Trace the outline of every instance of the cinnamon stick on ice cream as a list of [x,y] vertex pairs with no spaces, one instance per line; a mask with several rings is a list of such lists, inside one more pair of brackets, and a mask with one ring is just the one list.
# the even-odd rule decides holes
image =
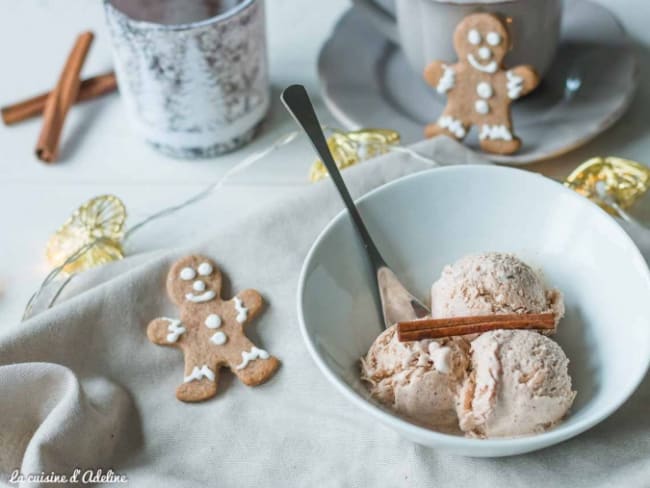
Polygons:
[[432,319],[423,319],[398,323],[397,327],[398,341],[405,342],[481,333],[499,329],[517,329],[550,330],[555,329],[555,315],[551,313],[531,314],[516,314],[509,314]]
[[44,162],[51,163],[57,160],[60,137],[68,110],[77,98],[80,85],[79,75],[94,37],[93,33],[88,31],[79,35],[63,69],[56,87],[47,98],[44,109],[43,124],[36,148],[36,156]]
[[[47,92],[6,106],[1,109],[2,120],[7,125],[12,125],[33,117],[40,115],[44,110],[47,100],[52,92]],[[77,97],[74,103],[90,100],[115,91],[117,87],[116,75],[112,72],[84,79],[80,85]]]

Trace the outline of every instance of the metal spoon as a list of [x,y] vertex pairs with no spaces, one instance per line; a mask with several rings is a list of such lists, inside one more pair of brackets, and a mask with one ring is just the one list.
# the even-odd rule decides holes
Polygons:
[[412,295],[400,282],[393,271],[388,267],[371,238],[363,221],[353,201],[331,154],[313,106],[305,89],[302,85],[292,85],[284,90],[281,96],[282,102],[293,117],[305,132],[328,171],[350,215],[363,244],[375,272],[376,283],[378,288],[385,326],[389,327],[398,322],[412,320],[426,316],[430,314],[429,309]]

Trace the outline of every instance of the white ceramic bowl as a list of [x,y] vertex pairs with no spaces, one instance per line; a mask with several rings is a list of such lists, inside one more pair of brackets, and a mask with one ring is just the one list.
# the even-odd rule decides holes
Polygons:
[[417,443],[467,456],[493,457],[519,454],[550,446],[583,432],[612,414],[633,392],[644,377],[650,361],[650,275],[646,263],[633,242],[611,217],[581,196],[555,182],[537,174],[495,166],[450,166],[406,177],[375,190],[358,200],[359,208],[381,252],[408,288],[423,300],[444,266],[469,253],[485,251],[512,251],[533,266],[541,266],[549,283],[564,291],[567,311],[556,337],[570,359],[570,372],[578,395],[569,417],[557,427],[540,435],[509,439],[478,440],[443,434],[409,423],[370,398],[359,378],[359,360],[383,328],[374,300],[370,267],[346,212],[339,214],[318,237],[304,263],[298,291],[298,313],[304,338],[311,354],[323,373],[347,398],[376,420]]

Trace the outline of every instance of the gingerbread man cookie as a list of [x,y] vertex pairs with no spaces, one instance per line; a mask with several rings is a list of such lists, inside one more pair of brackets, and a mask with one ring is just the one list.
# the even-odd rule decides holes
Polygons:
[[440,61],[434,61],[425,68],[424,79],[441,94],[447,94],[448,99],[446,107],[437,122],[426,127],[425,136],[432,137],[442,133],[459,140],[464,139],[472,125],[479,128],[480,147],[485,151],[500,154],[512,154],[520,148],[522,142],[513,133],[510,105],[512,101],[532,91],[539,84],[539,77],[531,66],[521,65],[507,70],[503,68],[503,61],[510,45],[509,35],[503,23],[494,14],[479,13],[466,16],[458,25],[454,34],[454,46],[460,60],[455,64],[449,66]]
[[251,386],[259,385],[269,379],[279,367],[279,360],[255,345],[245,336],[243,326],[258,316],[263,304],[262,298],[256,290],[244,290],[228,301],[221,299],[222,274],[209,258],[195,255],[183,258],[173,265],[167,277],[167,292],[173,303],[180,308],[180,319],[162,317],[154,320],[148,325],[147,334],[150,341],[159,345],[177,347],[183,351],[185,359],[184,382],[177,388],[176,395],[179,400],[187,402],[197,402],[211,398],[216,394],[220,367],[228,367],[245,384]]

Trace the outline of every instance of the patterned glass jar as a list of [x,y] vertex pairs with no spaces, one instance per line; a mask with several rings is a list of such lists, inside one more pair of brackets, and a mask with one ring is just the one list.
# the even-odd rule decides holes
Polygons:
[[171,156],[183,158],[211,157],[236,149],[251,140],[268,111],[270,103],[263,0],[163,0],[103,0],[113,47],[115,67],[121,95],[135,130],[157,149]]

